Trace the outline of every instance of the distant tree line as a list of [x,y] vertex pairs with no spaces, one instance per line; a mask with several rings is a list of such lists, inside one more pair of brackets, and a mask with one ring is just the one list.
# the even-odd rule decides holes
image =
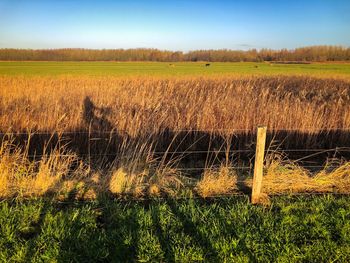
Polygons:
[[263,49],[259,50],[253,49],[245,51],[241,50],[231,50],[227,49],[215,50],[199,50],[186,52],[176,51],[177,52],[163,50],[143,48],[131,49],[103,49],[99,50],[95,49],[66,48],[62,49],[42,49],[38,50],[30,49],[0,49],[0,60],[7,61],[27,61],[25,60],[34,61],[162,61],[166,62],[189,61],[231,62],[248,61],[256,62],[261,61],[350,61],[350,48],[339,46],[311,46],[309,47],[303,47],[290,50],[286,49],[275,50],[269,49]]

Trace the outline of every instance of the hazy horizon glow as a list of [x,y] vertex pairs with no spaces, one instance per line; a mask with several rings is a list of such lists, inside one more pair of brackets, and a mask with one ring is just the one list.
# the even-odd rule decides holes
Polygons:
[[238,49],[245,50],[253,48],[291,49],[302,46],[317,45],[335,45],[350,46],[350,1],[346,0],[275,1],[260,1],[256,0],[238,1],[202,1],[198,0],[182,1],[115,1],[103,0],[99,1],[63,0],[44,1],[40,0],[0,0],[0,48],[90,48],[94,49],[111,48],[153,48],[185,51],[199,49]]

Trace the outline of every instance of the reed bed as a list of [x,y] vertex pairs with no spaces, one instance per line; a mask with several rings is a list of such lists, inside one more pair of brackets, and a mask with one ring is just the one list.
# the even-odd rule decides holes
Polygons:
[[63,132],[87,130],[115,130],[133,136],[148,133],[158,134],[168,130],[198,130],[210,132],[220,130],[253,130],[259,125],[263,124],[268,126],[270,130],[294,130],[311,134],[321,130],[350,129],[350,83],[342,80],[279,76],[275,77],[254,77],[240,79],[232,77],[170,78],[150,78],[76,77],[18,77],[1,76],[0,81],[0,130],[4,132],[34,131],[49,132],[59,131]]

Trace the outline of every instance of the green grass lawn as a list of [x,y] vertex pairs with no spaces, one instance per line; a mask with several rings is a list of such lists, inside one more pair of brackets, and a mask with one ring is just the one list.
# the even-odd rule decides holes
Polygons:
[[235,197],[208,201],[191,199],[178,201],[166,200],[154,200],[147,203],[114,201],[108,200],[90,203],[59,204],[41,200],[19,201],[0,201],[0,262],[7,262],[136,262],[290,262],[350,262],[350,197],[325,196],[309,197],[277,197],[272,199],[272,206],[268,208],[250,205],[245,197]]
[[175,65],[170,67],[170,63],[158,62],[0,62],[0,75],[86,75],[125,76],[132,76],[137,75],[146,76],[150,75],[157,76],[207,75],[219,74],[234,75],[270,75],[283,74],[296,75],[303,74],[319,76],[333,76],[346,78],[350,76],[350,63],[331,63],[299,64],[279,64],[243,62],[239,63],[221,63],[217,62],[213,63],[207,68],[204,62],[187,62],[171,63]]

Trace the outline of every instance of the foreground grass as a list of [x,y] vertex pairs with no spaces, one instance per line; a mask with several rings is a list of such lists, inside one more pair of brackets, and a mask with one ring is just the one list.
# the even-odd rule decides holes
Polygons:
[[301,64],[279,64],[244,62],[213,62],[209,67],[205,67],[205,62],[178,62],[174,63],[160,62],[10,62],[0,61],[0,75],[42,75],[46,76],[61,75],[79,75],[102,76],[193,76],[201,76],[217,74],[242,76],[259,75],[309,75],[323,77],[336,77],[349,78],[350,74],[350,63],[323,63]]
[[273,199],[271,207],[267,208],[249,205],[247,198],[230,198],[207,201],[190,199],[177,201],[169,200],[155,200],[147,202],[126,202],[106,200],[92,203],[60,204],[42,200],[20,201],[0,201],[0,261],[65,262],[94,262],[98,261],[115,262],[194,262],[198,261],[213,262],[270,262],[350,262],[350,197],[319,196],[317,197],[279,197]]

